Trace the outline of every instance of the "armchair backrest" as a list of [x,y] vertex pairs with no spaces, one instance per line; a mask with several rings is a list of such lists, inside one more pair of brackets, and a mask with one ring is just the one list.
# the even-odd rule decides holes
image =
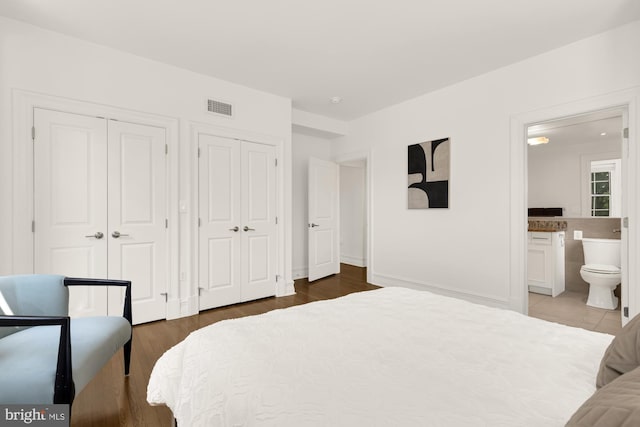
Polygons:
[[[69,295],[68,290],[64,283],[64,276],[54,275],[37,275],[30,275],[0,276],[0,314],[5,315],[40,316],[68,316]],[[0,338],[18,331],[18,328],[0,327]]]

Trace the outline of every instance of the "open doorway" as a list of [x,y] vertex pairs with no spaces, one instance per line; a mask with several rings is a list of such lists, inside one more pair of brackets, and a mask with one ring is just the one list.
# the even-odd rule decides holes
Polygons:
[[[529,124],[526,128],[527,144],[527,283],[529,315],[543,319],[603,332],[616,333],[622,326],[621,308],[627,299],[626,276],[627,238],[621,223],[625,206],[624,194],[627,163],[623,155],[623,130],[626,118],[626,109],[614,108]],[[604,244],[612,255],[606,259],[585,258],[585,253],[592,254],[591,246]],[[590,284],[592,276],[621,282],[608,287],[608,293],[602,290],[598,294],[599,285]],[[598,268],[594,275],[590,268]]]
[[308,240],[308,280],[311,282],[340,272],[341,263],[362,269],[362,279],[370,277],[366,269],[369,264],[369,197],[368,154],[363,154],[329,161],[313,158],[309,158],[308,187],[308,219],[307,224]]
[[366,191],[367,163],[365,158],[339,162],[340,173],[340,263],[367,268],[367,202]]

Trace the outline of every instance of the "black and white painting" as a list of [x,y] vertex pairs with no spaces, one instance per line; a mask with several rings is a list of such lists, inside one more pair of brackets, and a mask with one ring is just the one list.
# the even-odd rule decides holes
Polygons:
[[408,146],[408,209],[449,208],[450,147],[450,138],[445,138],[412,145]]

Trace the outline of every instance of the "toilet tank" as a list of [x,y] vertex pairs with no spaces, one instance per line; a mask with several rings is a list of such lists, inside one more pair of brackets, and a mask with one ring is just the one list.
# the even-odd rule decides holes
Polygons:
[[586,265],[593,264],[613,265],[619,267],[621,264],[621,241],[617,239],[607,239],[583,238],[582,241],[585,263]]

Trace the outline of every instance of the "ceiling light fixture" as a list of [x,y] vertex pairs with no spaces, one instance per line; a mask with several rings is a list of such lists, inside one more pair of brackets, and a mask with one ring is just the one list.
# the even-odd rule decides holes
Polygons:
[[336,104],[338,104],[342,102],[342,98],[338,96],[335,96],[330,98],[331,103]]
[[528,138],[527,143],[530,145],[537,145],[546,144],[549,142],[549,138],[545,137],[537,137],[535,138]]
[[606,132],[602,132],[601,134],[600,132],[600,136],[605,136],[608,134]]

